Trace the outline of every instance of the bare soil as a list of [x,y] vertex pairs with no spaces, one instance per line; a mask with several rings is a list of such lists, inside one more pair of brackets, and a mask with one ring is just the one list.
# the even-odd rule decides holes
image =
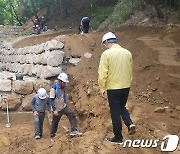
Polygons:
[[[60,122],[58,131],[54,142],[50,143],[49,132],[49,125],[45,120],[43,138],[40,140],[34,140],[34,130],[33,121],[25,123],[13,123],[11,128],[5,128],[5,123],[0,123],[0,153],[5,154],[15,154],[19,153],[26,154],[32,153],[41,154],[70,154],[74,153],[81,154],[111,154],[128,153],[135,154],[140,153],[157,154],[162,153],[159,146],[156,148],[124,148],[120,145],[114,145],[105,141],[105,137],[113,135],[112,130],[112,125],[109,110],[108,102],[100,97],[97,81],[98,74],[97,73],[100,56],[104,50],[101,44],[101,38],[105,32],[92,32],[87,35],[80,35],[71,33],[55,34],[29,37],[15,43],[14,46],[18,48],[23,46],[39,44],[55,37],[65,43],[65,49],[67,57],[71,57],[71,55],[77,55],[81,56],[81,61],[75,66],[68,64],[65,70],[70,76],[70,82],[68,85],[68,92],[69,106],[74,109],[77,116],[79,130],[84,133],[82,137],[70,138],[68,134],[70,129],[68,120],[65,116]],[[124,140],[129,139],[157,139],[161,140],[165,135],[172,134],[180,135],[180,68],[180,46],[179,41],[180,31],[178,27],[163,27],[159,28],[147,27],[122,27],[114,33],[118,36],[118,43],[122,46],[130,50],[133,56],[133,81],[127,105],[132,119],[137,127],[137,133],[132,136],[128,135],[127,128],[123,124],[123,130]],[[165,109],[160,114],[153,111],[159,106]],[[93,55],[90,59],[85,58],[84,53],[89,52]],[[173,153],[180,153],[178,149]]]

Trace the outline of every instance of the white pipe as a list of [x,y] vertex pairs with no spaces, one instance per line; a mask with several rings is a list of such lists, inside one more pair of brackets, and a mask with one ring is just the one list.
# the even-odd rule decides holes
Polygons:
[[10,122],[9,117],[9,112],[8,105],[8,101],[6,102],[7,104],[7,125],[10,126],[9,120]]

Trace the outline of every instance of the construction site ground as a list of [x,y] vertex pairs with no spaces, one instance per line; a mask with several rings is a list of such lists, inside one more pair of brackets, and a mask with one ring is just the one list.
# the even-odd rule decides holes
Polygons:
[[[29,120],[25,121],[11,122],[11,128],[6,128],[4,123],[0,122],[0,153],[3,154],[56,154],[118,154],[122,153],[127,154],[157,154],[162,153],[159,144],[157,148],[131,148],[120,145],[115,145],[105,141],[105,137],[109,137],[113,136],[111,119],[109,110],[108,101],[100,97],[97,81],[98,77],[98,67],[101,54],[105,50],[100,40],[105,32],[95,32],[91,31],[89,34],[85,35],[76,34],[72,29],[71,31],[63,31],[51,34],[35,36],[19,39],[12,45],[16,48],[43,43],[51,39],[58,37],[58,39],[65,43],[64,51],[66,52],[67,59],[73,55],[81,56],[81,61],[76,65],[66,64],[64,71],[70,75],[70,83],[67,84],[68,104],[75,112],[77,117],[79,131],[83,132],[83,136],[71,138],[69,135],[70,128],[68,119],[64,116],[60,121],[58,131],[53,143],[50,140],[50,127],[47,118],[45,119],[43,137],[40,141],[34,138],[34,131],[33,116],[29,115]],[[162,141],[163,137],[169,134],[180,135],[180,46],[180,28],[175,26],[153,27],[120,27],[115,33],[118,39],[118,43],[123,47],[131,51],[133,58],[133,79],[130,93],[127,104],[131,117],[137,128],[136,134],[132,135],[128,135],[128,130],[123,123],[123,131],[124,141],[128,139],[134,140],[138,139],[151,140],[158,140]],[[87,52],[91,53],[92,57],[88,59],[83,56]],[[180,145],[177,149],[174,153],[180,153]]]

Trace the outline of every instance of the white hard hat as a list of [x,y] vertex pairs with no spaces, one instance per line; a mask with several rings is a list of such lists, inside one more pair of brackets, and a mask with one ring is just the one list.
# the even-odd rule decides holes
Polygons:
[[68,83],[69,82],[67,74],[63,73],[60,73],[58,77],[58,79],[64,82]]
[[45,99],[47,95],[46,90],[44,88],[40,88],[37,93],[38,93],[38,97],[41,99]]
[[102,38],[102,43],[103,43],[108,40],[113,39],[117,40],[115,39],[117,39],[115,35],[111,32],[109,32],[105,34]]

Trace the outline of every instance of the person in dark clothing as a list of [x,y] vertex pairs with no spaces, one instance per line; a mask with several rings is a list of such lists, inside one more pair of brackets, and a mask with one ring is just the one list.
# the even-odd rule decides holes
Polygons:
[[46,106],[48,107],[49,115],[49,119],[51,119],[51,112],[50,99],[46,92],[47,91],[43,88],[40,88],[37,93],[33,98],[31,102],[31,106],[33,113],[34,117],[35,131],[35,138],[38,139],[42,138],[43,129],[43,125],[45,114],[45,110]]
[[46,26],[45,23],[46,25],[46,21],[44,17],[44,16],[42,16],[40,22],[40,26],[41,30],[46,31]]
[[90,25],[89,27],[90,21],[89,17],[83,17],[81,21],[81,23],[82,29],[81,27],[82,31],[82,34],[88,33],[89,29]]
[[[126,105],[130,89],[132,78],[132,56],[131,52],[117,44],[117,39],[115,35],[111,32],[109,32],[104,35],[102,39],[102,43],[105,47],[108,50],[106,50],[102,53],[99,65],[98,74],[98,82],[100,89],[102,97],[106,99],[108,98],[113,128],[114,137],[110,137],[106,138],[107,141],[112,143],[121,144],[123,143],[122,126],[121,118],[124,122],[128,129],[130,135],[134,134],[136,132],[136,128],[131,119],[128,110],[126,109]],[[106,95],[106,91],[107,93],[107,98]]]

